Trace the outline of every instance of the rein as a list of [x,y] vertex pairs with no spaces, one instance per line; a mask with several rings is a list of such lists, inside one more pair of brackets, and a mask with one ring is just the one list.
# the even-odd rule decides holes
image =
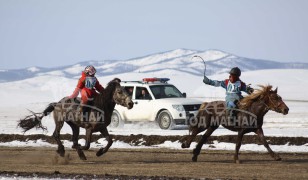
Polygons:
[[[279,102],[278,106],[277,104],[276,106],[270,97],[268,97],[269,101],[271,104],[269,105],[272,105],[274,107],[274,111],[278,111],[279,109],[278,108],[282,103],[283,102]],[[266,104],[265,101],[258,100],[262,102],[260,103],[262,103],[266,106],[266,110],[271,110],[270,106]]]

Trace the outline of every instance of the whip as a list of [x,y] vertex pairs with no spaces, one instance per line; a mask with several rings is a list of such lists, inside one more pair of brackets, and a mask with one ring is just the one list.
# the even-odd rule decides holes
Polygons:
[[201,59],[203,61],[204,65],[204,75],[205,77],[206,69],[206,65],[205,61],[202,57],[198,55],[194,55],[191,59],[191,60],[196,57]]

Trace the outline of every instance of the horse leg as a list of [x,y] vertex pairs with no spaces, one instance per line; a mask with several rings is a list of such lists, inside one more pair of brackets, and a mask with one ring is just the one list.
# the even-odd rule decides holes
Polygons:
[[70,128],[71,127],[73,135],[72,136],[72,141],[73,143],[72,148],[75,149],[81,145],[78,144],[78,140],[80,129],[80,128],[73,123],[74,122],[68,121],[67,124],[69,124]]
[[96,156],[100,156],[107,152],[113,143],[113,141],[111,137],[108,132],[107,128],[105,126],[103,130],[101,130],[102,135],[105,137],[108,142],[106,146],[107,147],[104,147],[100,149],[99,150],[96,154]]
[[274,160],[279,161],[281,160],[280,156],[272,151],[272,150],[269,146],[266,140],[264,135],[263,130],[262,128],[258,129],[257,129],[256,133],[260,139],[263,144],[266,148],[271,156]]
[[56,121],[55,119],[55,124],[56,126],[54,131],[53,136],[56,141],[58,145],[57,153],[62,157],[64,157],[65,153],[64,147],[60,139],[60,131],[63,126],[64,122],[65,121]]
[[200,153],[201,149],[203,145],[206,142],[207,138],[219,127],[209,127],[202,137],[200,141],[198,143],[196,147],[193,151],[193,154],[192,161],[195,162],[197,161],[197,158]]
[[199,128],[196,126],[194,126],[193,128],[192,126],[191,135],[188,136],[186,140],[186,141],[183,142],[181,146],[183,148],[189,148],[192,142],[197,135],[201,132],[205,130],[204,128],[199,127]]
[[87,160],[86,156],[85,155],[80,146],[80,144],[78,144],[78,140],[80,128],[72,122],[71,121],[67,121],[67,125],[68,123],[72,129],[73,134],[72,139],[73,143],[72,148],[76,149],[78,155],[81,160]]
[[81,149],[84,150],[88,150],[90,147],[92,136],[92,129],[91,128],[87,128],[86,131],[86,139],[85,146],[82,146]]
[[240,147],[241,147],[242,139],[245,133],[244,130],[240,130],[238,133],[238,136],[236,146],[234,158],[234,162],[238,164],[240,163],[238,156]]

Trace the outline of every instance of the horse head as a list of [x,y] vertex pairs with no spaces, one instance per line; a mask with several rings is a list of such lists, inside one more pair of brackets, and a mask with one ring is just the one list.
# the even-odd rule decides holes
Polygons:
[[288,114],[289,109],[282,99],[277,93],[278,92],[278,88],[277,88],[274,90],[272,90],[272,86],[270,85],[265,86],[261,85],[259,85],[260,89],[255,89],[254,93],[253,93],[248,96],[247,96],[240,101],[239,106],[242,109],[248,109],[253,105],[251,104],[261,102],[264,106],[265,104],[267,110],[271,110],[277,112],[277,113],[281,113],[285,115]]
[[125,90],[126,89],[122,88],[120,84],[121,80],[117,78],[108,83],[108,86],[113,86],[113,92],[112,97],[113,101],[117,104],[128,108],[129,109],[133,108],[134,103],[133,102],[131,98]]
[[268,100],[267,104],[269,109],[278,113],[281,113],[285,115],[288,114],[289,109],[282,99],[280,95],[278,95],[278,89],[277,87],[274,91],[272,90],[269,91]]

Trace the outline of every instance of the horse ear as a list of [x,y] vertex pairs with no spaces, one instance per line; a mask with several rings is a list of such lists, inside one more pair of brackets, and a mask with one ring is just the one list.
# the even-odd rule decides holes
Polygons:
[[277,86],[276,88],[273,92],[277,94],[278,88]]

